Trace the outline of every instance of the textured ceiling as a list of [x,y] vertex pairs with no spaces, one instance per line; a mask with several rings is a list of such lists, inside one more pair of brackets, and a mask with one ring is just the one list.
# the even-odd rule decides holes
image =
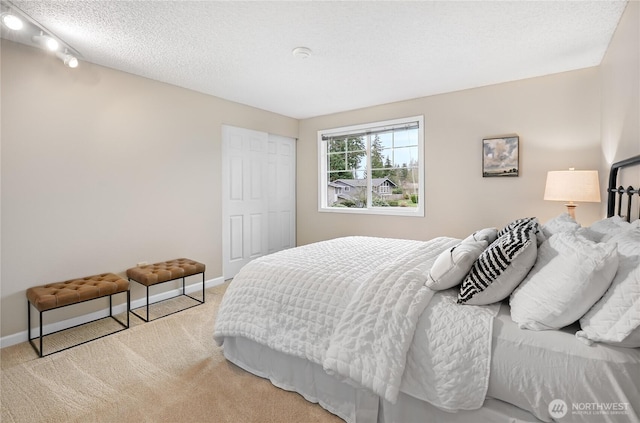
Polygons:
[[[29,1],[11,2],[77,50],[84,60],[296,118],[304,118],[486,85],[595,66],[600,63],[625,6],[626,1],[372,1],[340,2],[306,1],[284,2],[252,1]],[[299,45],[311,48],[312,56],[306,59],[295,58],[290,52]],[[4,29],[2,37],[12,39]]]

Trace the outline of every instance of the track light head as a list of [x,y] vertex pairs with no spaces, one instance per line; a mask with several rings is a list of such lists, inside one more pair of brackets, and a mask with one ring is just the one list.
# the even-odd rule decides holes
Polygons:
[[41,30],[40,35],[33,36],[32,39],[35,43],[45,48],[50,51],[57,51],[59,47],[59,42],[51,36],[45,35]]
[[77,68],[79,64],[79,63],[78,59],[74,56],[70,55],[66,55],[64,62],[65,65],[71,68]]
[[77,68],[79,64],[78,58],[71,54],[65,49],[64,53],[61,52],[57,52],[56,55],[59,59],[63,61],[64,65],[70,68]]
[[20,17],[10,12],[6,12],[1,15],[1,19],[3,24],[9,29],[18,31],[24,27],[24,23]]

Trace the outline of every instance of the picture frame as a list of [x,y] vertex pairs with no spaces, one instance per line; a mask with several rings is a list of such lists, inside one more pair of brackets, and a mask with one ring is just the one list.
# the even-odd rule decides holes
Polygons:
[[482,169],[483,177],[519,177],[519,136],[515,135],[501,137],[488,138],[482,139]]

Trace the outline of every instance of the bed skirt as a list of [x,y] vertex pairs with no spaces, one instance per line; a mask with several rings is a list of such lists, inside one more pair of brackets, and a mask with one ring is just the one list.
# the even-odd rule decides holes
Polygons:
[[465,423],[524,422],[531,423],[540,421],[531,414],[517,407],[496,399],[487,399],[481,409],[472,411],[462,411],[455,413],[449,413],[438,409],[430,404],[412,397],[401,392],[396,404],[389,403],[366,389],[358,388],[342,382],[329,375],[318,365],[305,360],[275,351],[245,338],[226,337],[224,341],[224,355],[230,362],[251,373],[270,380],[272,384],[284,390],[297,392],[310,402],[317,403],[325,409],[349,423],[423,423],[438,422]]

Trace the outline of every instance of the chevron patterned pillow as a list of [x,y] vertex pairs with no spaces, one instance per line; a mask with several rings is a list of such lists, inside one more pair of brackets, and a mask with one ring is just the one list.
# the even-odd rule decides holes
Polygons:
[[537,245],[540,246],[546,239],[541,227],[536,217],[530,217],[524,218],[517,219],[511,222],[502,229],[498,231],[498,238],[508,232],[512,231],[521,227],[532,225],[534,226],[534,232],[537,241]]
[[534,264],[537,256],[537,242],[535,242],[535,232],[538,228],[537,221],[530,220],[517,225],[511,230],[501,231],[501,235],[486,249],[474,263],[470,271],[463,281],[458,298],[458,304],[482,305],[494,303],[508,297],[511,293],[525,277]]

